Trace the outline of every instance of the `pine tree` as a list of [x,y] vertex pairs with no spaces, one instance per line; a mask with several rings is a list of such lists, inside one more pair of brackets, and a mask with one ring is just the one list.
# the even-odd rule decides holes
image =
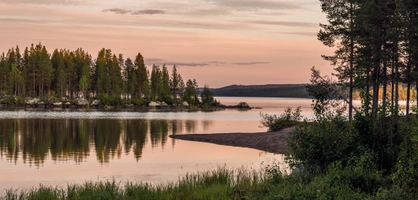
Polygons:
[[172,103],[172,94],[170,88],[170,77],[166,66],[164,65],[163,65],[161,73],[161,92],[162,100],[167,103]]
[[134,63],[136,71],[136,77],[138,81],[138,91],[139,97],[148,98],[149,98],[150,92],[150,86],[149,73],[144,63],[144,59],[142,55],[139,52],[137,55]]
[[60,94],[58,95],[61,97],[65,96],[65,91],[67,88],[66,86],[67,82],[66,78],[65,69],[64,58],[63,51],[58,51],[58,49],[55,49],[52,55],[51,61],[52,65],[52,66],[55,70],[54,69],[55,74],[54,75],[53,84],[56,92]]
[[353,0],[320,0],[322,10],[326,15],[329,24],[320,24],[321,28],[322,28],[318,34],[318,39],[328,46],[332,47],[337,46],[336,50],[332,56],[323,56],[324,59],[330,61],[332,65],[336,66],[335,70],[338,72],[337,76],[342,83],[349,81],[349,119],[352,120],[353,102],[354,74],[355,34],[356,30],[355,31],[354,17],[357,7]]
[[156,65],[153,65],[150,80],[151,98],[151,100],[158,100],[156,101],[162,100],[162,88],[162,73],[160,67]]

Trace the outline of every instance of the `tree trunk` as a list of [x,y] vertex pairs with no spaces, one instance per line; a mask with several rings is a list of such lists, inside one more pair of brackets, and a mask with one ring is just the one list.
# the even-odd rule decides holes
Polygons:
[[353,15],[353,3],[350,3],[350,27],[351,31],[350,36],[350,63],[349,76],[350,74],[349,83],[349,122],[351,123],[353,115],[353,81],[354,55],[354,47],[353,28],[354,24]]

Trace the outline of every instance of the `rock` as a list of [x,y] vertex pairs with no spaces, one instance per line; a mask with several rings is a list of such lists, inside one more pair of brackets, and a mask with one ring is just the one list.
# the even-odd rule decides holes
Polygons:
[[247,104],[249,103],[243,102],[239,102],[241,103],[238,103],[237,107],[240,108],[249,108],[247,109],[252,108]]
[[189,107],[189,105],[185,100],[183,103],[182,101],[182,106]]
[[100,100],[96,99],[91,103],[91,106],[99,106],[100,102]]
[[61,107],[62,106],[62,102],[56,102],[52,104],[54,105],[52,106],[57,107]]
[[78,98],[73,102],[78,106],[84,106],[88,104],[88,101],[86,99],[82,98]]
[[31,99],[29,99],[26,103],[26,104],[31,105],[37,105],[39,103],[39,99],[35,98]]
[[147,105],[150,107],[156,107],[161,105],[156,102],[152,101]]

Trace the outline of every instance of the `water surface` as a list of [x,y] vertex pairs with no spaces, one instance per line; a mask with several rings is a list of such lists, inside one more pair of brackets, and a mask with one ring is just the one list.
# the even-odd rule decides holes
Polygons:
[[206,133],[247,132],[257,132],[266,131],[266,127],[260,127],[260,113],[279,114],[286,108],[302,106],[303,113],[306,117],[311,115],[310,107],[311,99],[261,98],[243,98],[217,97],[223,104],[233,105],[243,101],[248,102],[250,106],[263,108],[244,111],[236,110],[225,110],[213,112],[140,112],[78,111],[0,111],[0,189],[11,188],[34,187],[40,184],[56,186],[64,186],[69,183],[82,183],[89,180],[95,181],[99,180],[134,181],[140,182],[161,183],[177,180],[179,176],[184,175],[189,172],[203,171],[225,165],[231,168],[246,167],[256,169],[263,167],[263,163],[269,163],[273,161],[283,161],[283,156],[247,148],[222,146],[213,144],[176,140],[169,138],[171,134]]

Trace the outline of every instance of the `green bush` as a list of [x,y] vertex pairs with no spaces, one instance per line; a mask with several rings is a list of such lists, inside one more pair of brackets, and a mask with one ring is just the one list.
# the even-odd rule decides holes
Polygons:
[[18,98],[16,96],[10,95],[6,95],[1,99],[1,103],[8,105],[17,105],[18,103]]
[[296,125],[302,120],[301,111],[301,107],[297,107],[294,111],[290,108],[288,108],[281,114],[279,116],[275,115],[264,114],[260,113],[261,117],[262,118],[261,123],[264,127],[268,127],[268,131],[272,132],[281,130],[285,128],[291,127]]
[[310,123],[304,122],[301,126],[296,128],[288,140],[288,144],[289,152],[288,159],[291,165],[315,174],[319,172],[326,172],[328,165],[334,162],[339,161],[345,165],[349,160],[350,156],[356,147],[355,142],[356,142],[356,138],[351,127],[347,122],[345,116],[337,115],[334,116],[330,115],[327,117],[321,118],[314,122]]

